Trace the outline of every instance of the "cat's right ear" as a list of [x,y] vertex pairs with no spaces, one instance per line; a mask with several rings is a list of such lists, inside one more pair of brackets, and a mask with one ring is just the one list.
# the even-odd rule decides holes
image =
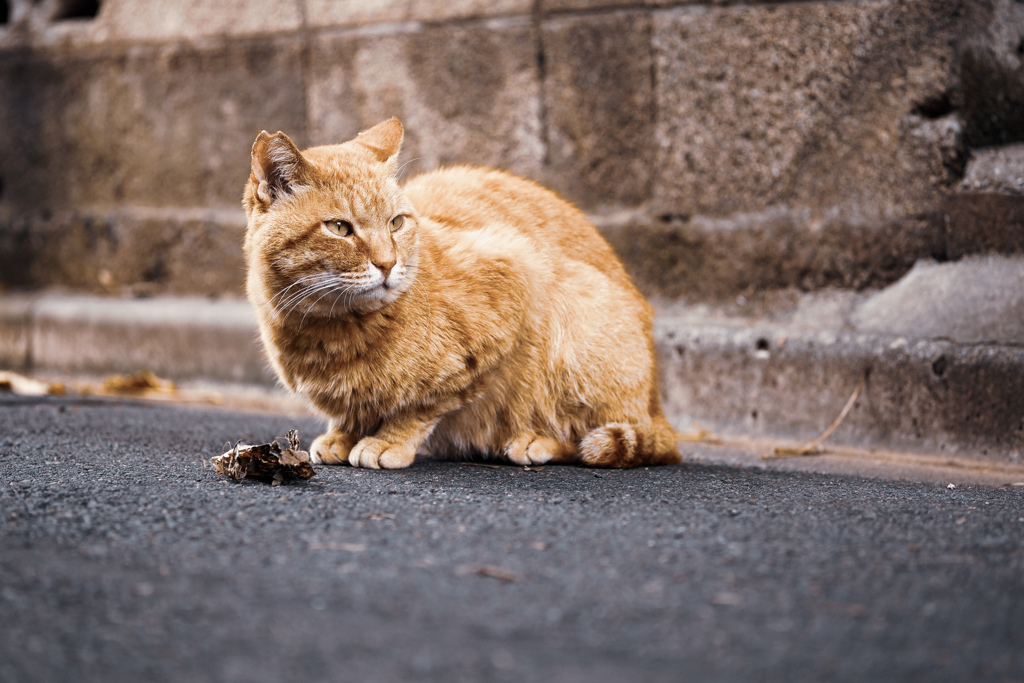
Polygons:
[[394,174],[397,160],[397,156],[404,138],[404,130],[402,124],[395,116],[388,120],[380,123],[367,130],[360,133],[356,137],[355,142],[371,152],[377,160],[388,167],[389,173]]
[[251,148],[251,181],[254,199],[266,209],[276,200],[290,193],[294,186],[301,182],[301,176],[306,162],[297,148],[287,135],[279,131],[272,135],[262,130]]

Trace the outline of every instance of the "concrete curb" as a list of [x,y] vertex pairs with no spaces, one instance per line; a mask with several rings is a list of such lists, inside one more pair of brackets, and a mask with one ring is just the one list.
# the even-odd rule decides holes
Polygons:
[[237,300],[212,300],[196,297],[166,297],[126,300],[84,296],[43,295],[36,297],[7,297],[0,306],[0,363],[12,368],[29,371],[89,375],[133,372],[143,368],[172,379],[203,379],[228,382],[274,385],[275,380],[258,345],[257,324],[249,303]]
[[[722,436],[811,441],[833,422],[862,377],[865,386],[851,412],[830,438],[830,444],[908,452],[938,454],[991,462],[1024,464],[1024,348],[1013,344],[959,342],[947,339],[915,339],[901,335],[843,329],[832,320],[816,328],[801,322],[693,315],[693,309],[674,303],[656,304],[659,310],[655,331],[668,416],[680,430],[691,429],[694,422]],[[148,369],[164,377],[274,386],[275,382],[258,344],[255,319],[247,301],[174,298],[125,300],[47,294],[0,299],[0,366],[28,372],[95,375]],[[870,299],[858,310],[870,310]]]
[[809,330],[762,322],[743,327],[730,323],[694,325],[668,317],[659,319],[656,333],[667,412],[680,428],[693,421],[716,433],[808,442],[824,432],[834,420],[863,379],[863,387],[851,411],[829,439],[829,443],[866,448],[937,454],[992,462],[1024,463],[1024,350],[1017,347],[918,339],[827,330]]

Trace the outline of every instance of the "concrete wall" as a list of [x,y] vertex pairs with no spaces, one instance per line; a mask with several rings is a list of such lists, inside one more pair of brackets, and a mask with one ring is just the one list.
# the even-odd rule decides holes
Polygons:
[[408,175],[458,161],[494,165],[540,180],[591,212],[648,293],[700,299],[771,287],[869,287],[893,282],[921,258],[950,259],[985,251],[1017,253],[1024,248],[1024,4],[1013,0],[860,0],[739,5],[651,0],[184,0],[171,3],[152,0],[9,0],[0,35],[0,282],[9,289],[59,285],[82,291],[239,295],[242,283],[240,190],[248,172],[248,150],[258,130],[284,130],[302,145],[342,141],[391,114],[406,124]]

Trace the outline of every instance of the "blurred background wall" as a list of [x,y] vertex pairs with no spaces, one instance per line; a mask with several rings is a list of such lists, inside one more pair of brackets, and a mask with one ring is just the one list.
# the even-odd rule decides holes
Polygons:
[[771,288],[878,287],[895,281],[920,259],[953,260],[974,252],[1021,252],[1024,239],[1024,3],[1015,0],[861,0],[746,4],[640,0],[0,0],[0,283],[8,291],[52,286],[93,293],[241,295],[243,214],[238,206],[252,140],[261,129],[286,131],[301,146],[342,141],[394,114],[406,125],[406,175],[461,161],[502,167],[552,186],[592,215],[649,294],[700,300]]

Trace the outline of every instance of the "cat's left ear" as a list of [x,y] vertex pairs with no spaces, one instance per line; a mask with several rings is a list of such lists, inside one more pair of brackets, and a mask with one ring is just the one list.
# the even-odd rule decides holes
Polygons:
[[272,135],[263,130],[255,140],[251,152],[251,162],[252,166],[250,180],[255,198],[266,207],[276,200],[289,193],[293,186],[300,183],[306,162],[297,148],[287,135],[279,131]]
[[396,117],[392,118],[378,124],[366,131],[359,133],[354,141],[373,153],[377,160],[390,166],[390,171],[394,173],[398,155],[404,136],[404,130],[402,125]]

